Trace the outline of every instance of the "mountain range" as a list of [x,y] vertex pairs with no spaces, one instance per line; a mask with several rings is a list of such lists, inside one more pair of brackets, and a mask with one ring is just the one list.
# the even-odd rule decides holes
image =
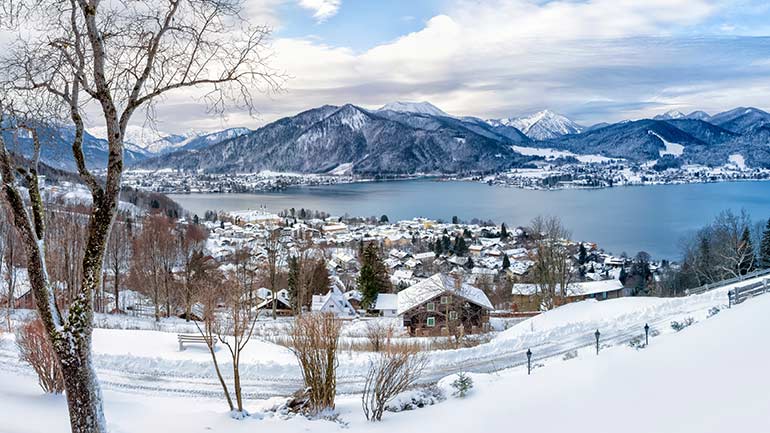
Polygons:
[[[543,158],[523,155],[512,149],[523,147],[565,150],[576,154],[599,155],[642,163],[665,157],[679,165],[689,163],[719,166],[736,160],[737,156],[750,167],[770,167],[770,114],[757,108],[741,107],[712,115],[699,110],[688,113],[670,111],[651,118],[585,127],[562,115],[546,110],[528,116],[493,119],[451,115],[428,102],[394,102],[372,110],[350,104],[318,107],[273,122],[255,130],[236,128],[210,133],[167,134],[158,131],[132,127],[127,131],[125,157],[128,166],[151,169],[166,168],[222,173],[269,170],[286,172],[379,175],[485,173],[532,165]],[[74,171],[70,142],[73,132],[70,127],[48,131],[41,160],[54,167]],[[98,137],[103,131],[92,128],[85,138],[84,149],[89,166],[103,167],[107,156],[106,142]],[[31,140],[21,137],[15,143],[24,155],[31,154]]]

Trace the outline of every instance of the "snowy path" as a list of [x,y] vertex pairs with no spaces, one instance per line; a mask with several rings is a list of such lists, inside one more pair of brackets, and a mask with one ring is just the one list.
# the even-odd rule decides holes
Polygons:
[[[488,373],[526,364],[526,351],[531,348],[534,362],[559,357],[572,350],[594,346],[595,342],[593,332],[600,329],[602,346],[620,345],[642,334],[645,322],[662,334],[671,333],[670,322],[688,317],[703,320],[711,307],[725,307],[729,286],[702,294],[681,298],[624,298],[602,302],[588,301],[569,305],[520,323],[496,336],[491,342],[471,348],[429,352],[429,365],[423,376],[422,382],[431,383],[459,371]],[[133,354],[102,353],[96,338],[94,358],[100,380],[105,389],[123,390],[144,394],[219,396],[221,391],[205,353],[201,349],[197,359],[174,359],[189,354],[170,351],[166,357],[137,356]],[[302,386],[300,372],[293,359],[280,352],[283,348],[260,342],[258,347],[265,358],[242,363],[243,387],[248,398],[263,398],[289,395]],[[358,353],[342,353],[338,374],[338,391],[343,394],[361,392],[368,355]],[[0,369],[29,374],[29,370],[20,364],[10,341],[6,340],[0,348]],[[156,333],[167,339],[176,336],[166,333]],[[750,284],[753,280],[746,280],[738,285]],[[150,341],[149,350],[155,350]]]

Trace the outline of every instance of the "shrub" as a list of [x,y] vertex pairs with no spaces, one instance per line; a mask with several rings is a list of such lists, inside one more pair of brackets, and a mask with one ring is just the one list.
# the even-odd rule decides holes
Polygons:
[[397,412],[413,410],[436,404],[445,400],[446,397],[443,391],[435,385],[430,385],[410,391],[406,391],[399,394],[386,404],[385,410],[391,412]]
[[315,416],[333,409],[336,392],[336,369],[338,365],[337,350],[341,328],[339,320],[332,313],[309,313],[297,318],[291,330],[291,343],[290,348],[297,358],[301,368],[304,382],[309,394],[309,398],[306,415]]
[[399,394],[415,384],[421,375],[426,363],[426,358],[421,354],[412,350],[390,350],[374,357],[371,361],[365,382],[364,391],[362,395],[362,408],[368,421],[380,421],[387,403]]
[[721,311],[719,307],[713,307],[708,310],[707,317],[709,318],[716,315]]
[[571,350],[564,354],[563,359],[564,361],[576,358],[578,355],[578,354],[577,350]]
[[677,332],[678,332],[690,326],[695,322],[693,318],[692,317],[688,317],[682,320],[682,322],[672,321],[671,324],[672,329],[673,329]]
[[452,388],[454,389],[453,396],[461,398],[465,397],[469,391],[473,388],[473,381],[471,377],[468,376],[463,372],[458,373],[456,378],[451,384]]
[[46,393],[61,394],[64,390],[64,377],[59,364],[58,359],[48,339],[43,323],[37,318],[22,325],[16,332],[16,341],[21,359],[32,367],[38,377],[39,384]]
[[379,352],[389,345],[394,333],[394,328],[392,323],[386,325],[377,319],[368,323],[365,332],[373,352]]

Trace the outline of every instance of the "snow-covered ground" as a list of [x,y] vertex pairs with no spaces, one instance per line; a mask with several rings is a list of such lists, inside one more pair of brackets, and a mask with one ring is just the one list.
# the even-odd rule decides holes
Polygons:
[[664,144],[665,148],[664,150],[660,150],[659,154],[661,158],[665,155],[672,155],[677,157],[682,155],[684,151],[684,146],[680,144],[671,142],[668,141],[658,134],[650,130],[649,133],[655,136]]
[[529,156],[540,156],[550,160],[562,157],[574,157],[579,161],[585,163],[599,163],[613,161],[618,161],[621,159],[615,158],[611,158],[600,155],[592,154],[576,154],[572,152],[561,150],[557,150],[549,148],[542,148],[519,146],[511,146],[513,151]]
[[[770,296],[764,295],[707,318],[698,308],[690,314],[697,322],[680,332],[674,332],[667,321],[683,318],[669,300],[639,299],[573,304],[511,328],[491,344],[517,340],[531,333],[556,333],[560,329],[580,329],[599,323],[623,321],[630,315],[638,318],[656,316],[655,310],[669,311],[667,319],[655,325],[662,335],[651,338],[649,347],[637,351],[625,343],[603,348],[598,357],[590,346],[578,351],[577,358],[567,360],[557,357],[537,361],[540,366],[528,377],[526,368],[518,367],[489,374],[472,374],[476,386],[464,400],[454,397],[430,407],[399,413],[386,413],[382,424],[366,423],[360,408],[360,397],[356,395],[339,396],[336,409],[345,424],[298,418],[284,419],[268,414],[241,421],[230,420],[223,402],[215,398],[160,395],[152,390],[127,392],[106,387],[105,402],[109,428],[114,432],[218,431],[234,432],[268,431],[278,433],[309,431],[399,432],[470,431],[529,431],[706,433],[711,432],[770,432],[770,418],[765,410],[770,404],[770,380],[765,361],[770,355],[766,332],[770,327]],[[32,375],[1,369],[0,374],[0,406],[7,415],[0,426],[2,432],[67,432],[68,428],[65,398],[42,395]],[[257,413],[274,404],[276,400],[247,400],[247,408]],[[688,297],[692,307],[709,305],[705,296]],[[165,352],[162,342],[161,346],[145,349]]]

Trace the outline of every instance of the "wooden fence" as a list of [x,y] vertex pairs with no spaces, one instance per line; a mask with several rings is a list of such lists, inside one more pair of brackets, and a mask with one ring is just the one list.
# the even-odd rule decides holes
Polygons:
[[746,300],[755,296],[770,292],[770,279],[764,279],[762,281],[741,287],[737,287],[734,289],[729,291],[728,294],[729,308],[733,305],[739,304]]

